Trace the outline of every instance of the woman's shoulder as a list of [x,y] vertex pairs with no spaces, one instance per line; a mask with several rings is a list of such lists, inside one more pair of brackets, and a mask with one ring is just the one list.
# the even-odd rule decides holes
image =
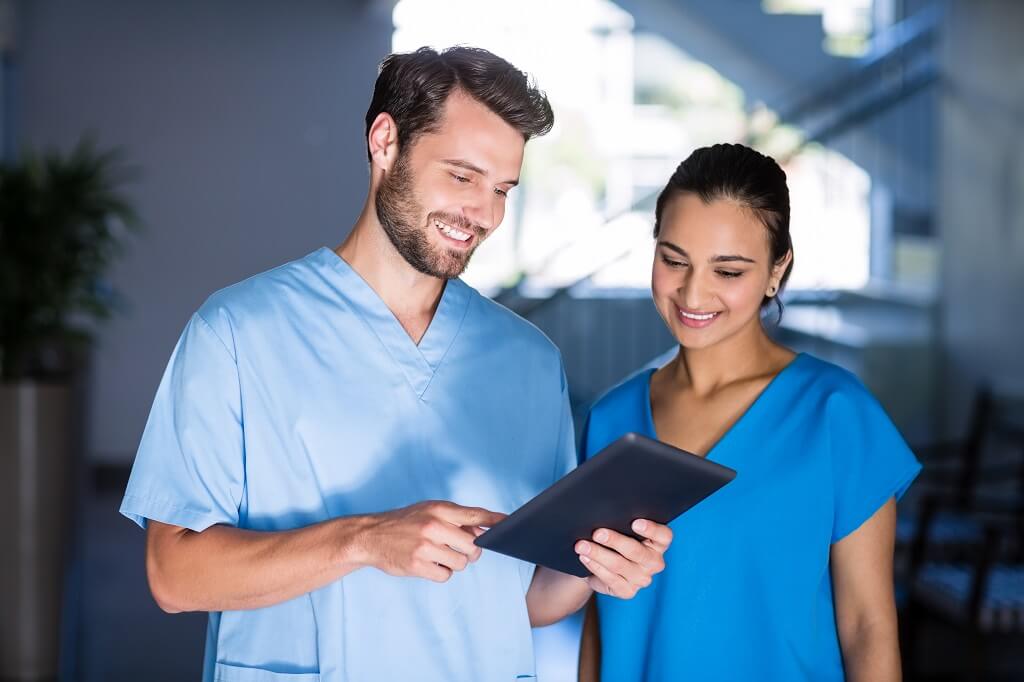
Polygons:
[[871,398],[870,392],[859,378],[853,372],[836,364],[817,357],[808,353],[800,353],[794,360],[794,369],[801,378],[806,390],[811,390],[825,396],[837,395],[846,396],[854,399]]
[[631,374],[614,386],[603,393],[592,405],[590,409],[591,414],[598,414],[619,413],[625,409],[644,405],[648,391],[650,376],[656,369],[645,367]]
[[624,434],[630,432],[641,432],[649,436],[648,395],[647,385],[653,368],[644,368],[634,373],[606,392],[593,404],[588,412],[581,449],[584,458],[588,458]]
[[889,418],[883,406],[856,374],[845,368],[809,354],[803,353],[798,356],[800,380],[799,392],[803,400],[803,404],[817,406],[827,423],[850,421],[863,424],[889,423]]

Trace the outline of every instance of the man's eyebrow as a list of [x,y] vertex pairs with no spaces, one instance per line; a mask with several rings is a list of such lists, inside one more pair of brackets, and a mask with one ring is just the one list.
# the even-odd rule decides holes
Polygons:
[[[442,163],[464,169],[482,176],[487,177],[488,173],[481,168],[467,161],[460,159],[444,159]],[[505,184],[515,188],[519,183],[519,179],[517,178],[512,180],[507,180],[498,184]]]
[[[717,263],[732,262],[742,262],[754,264],[757,262],[742,255],[720,255],[712,258],[711,262]],[[670,242],[661,239],[657,244],[675,252],[688,259],[690,257],[685,250],[678,246]]]

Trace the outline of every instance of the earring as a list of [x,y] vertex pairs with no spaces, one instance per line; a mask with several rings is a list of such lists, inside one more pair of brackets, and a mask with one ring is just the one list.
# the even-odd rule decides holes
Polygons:
[[777,287],[773,285],[768,289],[767,294],[767,296],[771,297],[775,295],[777,288]]

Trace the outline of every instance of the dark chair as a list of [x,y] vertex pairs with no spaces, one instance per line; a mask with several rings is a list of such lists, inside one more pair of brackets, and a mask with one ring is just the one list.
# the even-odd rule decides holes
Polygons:
[[958,443],[941,444],[918,450],[924,469],[914,491],[921,504],[901,520],[897,541],[901,567],[898,593],[903,593],[901,618],[906,666],[910,680],[921,638],[920,625],[928,619],[944,622],[966,635],[969,659],[969,677],[955,679],[980,679],[985,673],[989,640],[1014,636],[1024,641],[1024,441],[1024,401],[981,388],[976,394],[965,439]]
[[[975,495],[1024,495],[1024,401],[1006,396],[995,396],[989,388],[982,386],[975,395],[965,437],[961,440],[914,448],[923,466],[922,474],[914,487],[914,497],[940,496],[949,502],[933,518],[928,540],[931,553],[943,552],[953,557],[978,546],[983,540],[982,527],[970,513]],[[911,509],[908,513],[901,513],[897,524],[896,541],[900,552],[906,552],[918,534],[920,510]],[[985,457],[1001,448],[1010,456]]]
[[986,655],[991,639],[1012,637],[1024,646],[1024,496],[1013,499],[973,499],[969,514],[982,530],[982,539],[970,556],[951,558],[947,555],[936,559],[929,555],[929,538],[935,522],[942,512],[954,509],[963,514],[959,499],[929,494],[922,503],[918,533],[912,546],[908,578],[909,598],[902,619],[904,661],[908,680],[915,679],[913,673],[920,645],[922,623],[929,619],[944,622],[963,634],[968,648],[968,671],[955,679],[982,680],[988,671]]

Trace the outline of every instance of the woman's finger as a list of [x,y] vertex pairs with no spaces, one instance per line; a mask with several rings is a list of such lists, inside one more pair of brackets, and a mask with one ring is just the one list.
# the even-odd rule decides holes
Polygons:
[[673,539],[673,531],[667,525],[659,524],[649,520],[643,519],[638,519],[633,522],[632,527],[633,531],[650,541],[654,549],[663,553],[671,544]]

